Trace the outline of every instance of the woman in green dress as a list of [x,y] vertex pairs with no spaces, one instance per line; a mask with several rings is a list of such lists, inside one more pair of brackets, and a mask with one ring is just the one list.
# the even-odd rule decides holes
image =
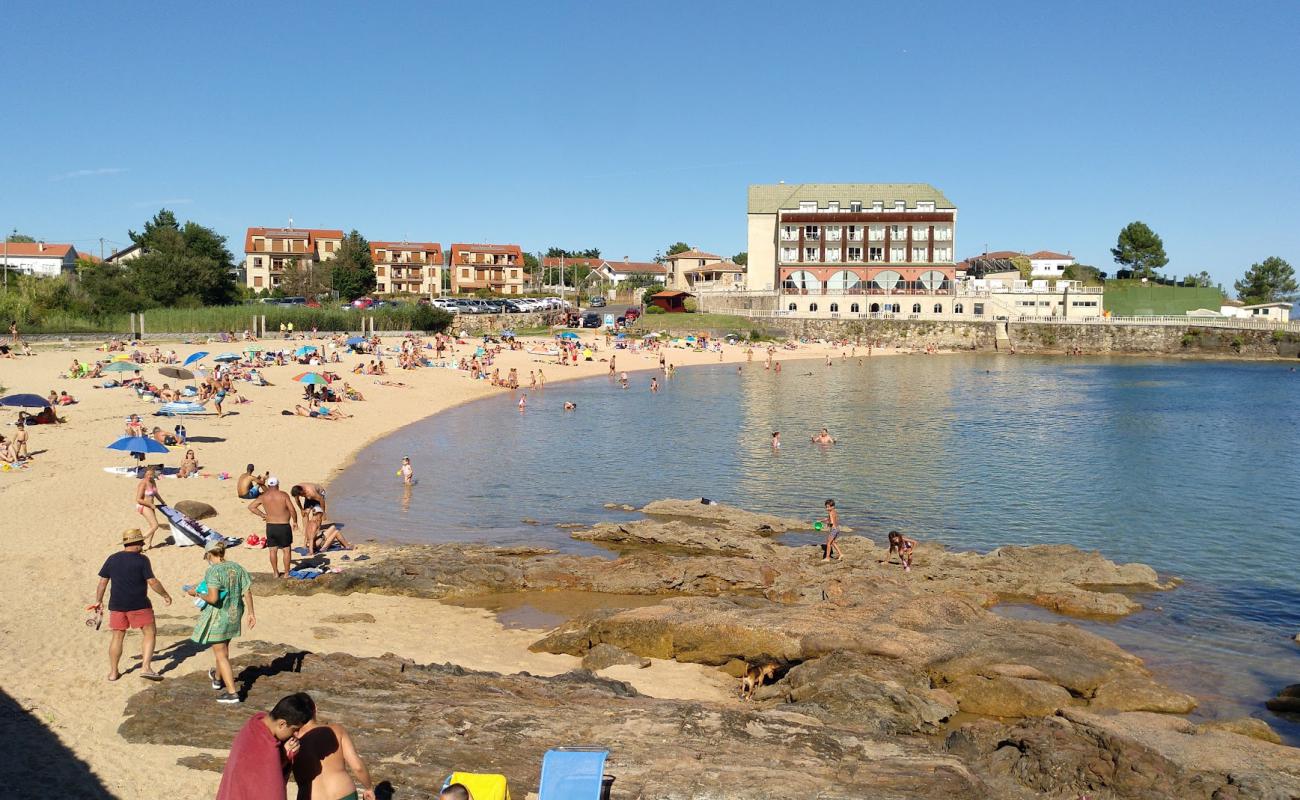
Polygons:
[[225,561],[225,540],[215,539],[205,545],[205,559],[208,564],[201,587],[186,587],[187,594],[203,599],[207,604],[201,611],[191,638],[195,643],[211,645],[216,665],[215,670],[208,670],[213,690],[225,690],[216,698],[219,703],[240,703],[241,699],[236,689],[229,657],[229,642],[241,633],[241,620],[246,610],[249,629],[255,627],[256,622],[251,591],[252,581],[247,571],[237,563]]

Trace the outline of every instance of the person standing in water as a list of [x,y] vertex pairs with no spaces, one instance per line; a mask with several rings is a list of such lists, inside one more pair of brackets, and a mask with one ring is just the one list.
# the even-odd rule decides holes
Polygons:
[[828,527],[827,538],[824,547],[824,556],[823,561],[829,561],[834,558],[842,561],[842,554],[836,542],[839,534],[839,520],[836,505],[834,499],[827,499],[824,505],[828,516],[821,521]]
[[650,387],[651,393],[657,393],[659,390],[659,384],[656,377],[652,377]]
[[404,485],[410,486],[414,483],[413,474],[413,468],[410,457],[408,456],[403,458],[400,470],[400,474],[403,480]]
[[774,431],[771,436],[771,446],[773,450],[778,450],[781,448],[781,444],[780,435],[779,431]]

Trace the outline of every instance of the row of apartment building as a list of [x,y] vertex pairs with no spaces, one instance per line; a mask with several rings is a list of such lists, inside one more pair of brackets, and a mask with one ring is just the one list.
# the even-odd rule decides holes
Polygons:
[[[456,243],[451,245],[450,257],[445,259],[442,246],[435,242],[371,241],[369,247],[375,270],[377,293],[443,294],[445,282],[453,293],[470,293],[483,289],[502,295],[521,295],[524,290],[524,261],[522,249],[516,244],[486,244]],[[272,290],[280,286],[287,269],[324,267],[337,254],[345,235],[342,230],[330,229],[249,227],[246,234],[243,278],[248,288],[255,290]],[[444,270],[449,278],[444,282]]]

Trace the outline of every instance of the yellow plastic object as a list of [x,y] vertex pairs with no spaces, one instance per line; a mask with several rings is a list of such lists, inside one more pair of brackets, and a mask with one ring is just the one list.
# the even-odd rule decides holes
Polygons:
[[459,783],[465,786],[474,800],[510,800],[509,792],[506,777],[500,774],[486,774],[455,772],[448,779],[447,784]]

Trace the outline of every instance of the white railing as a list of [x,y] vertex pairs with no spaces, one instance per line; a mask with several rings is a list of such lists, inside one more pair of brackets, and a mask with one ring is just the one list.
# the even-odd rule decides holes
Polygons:
[[[986,313],[982,315],[945,313],[875,312],[854,313],[849,311],[830,312],[828,308],[815,312],[787,310],[726,309],[725,313],[754,318],[834,319],[895,319],[944,322],[999,322],[1071,325],[1180,327],[1205,327],[1240,330],[1264,330],[1290,332],[1300,332],[1300,322],[1275,322],[1238,318],[1215,318],[1178,316],[1078,317],[1059,317]],[[730,292],[735,295],[770,296],[770,292]]]

